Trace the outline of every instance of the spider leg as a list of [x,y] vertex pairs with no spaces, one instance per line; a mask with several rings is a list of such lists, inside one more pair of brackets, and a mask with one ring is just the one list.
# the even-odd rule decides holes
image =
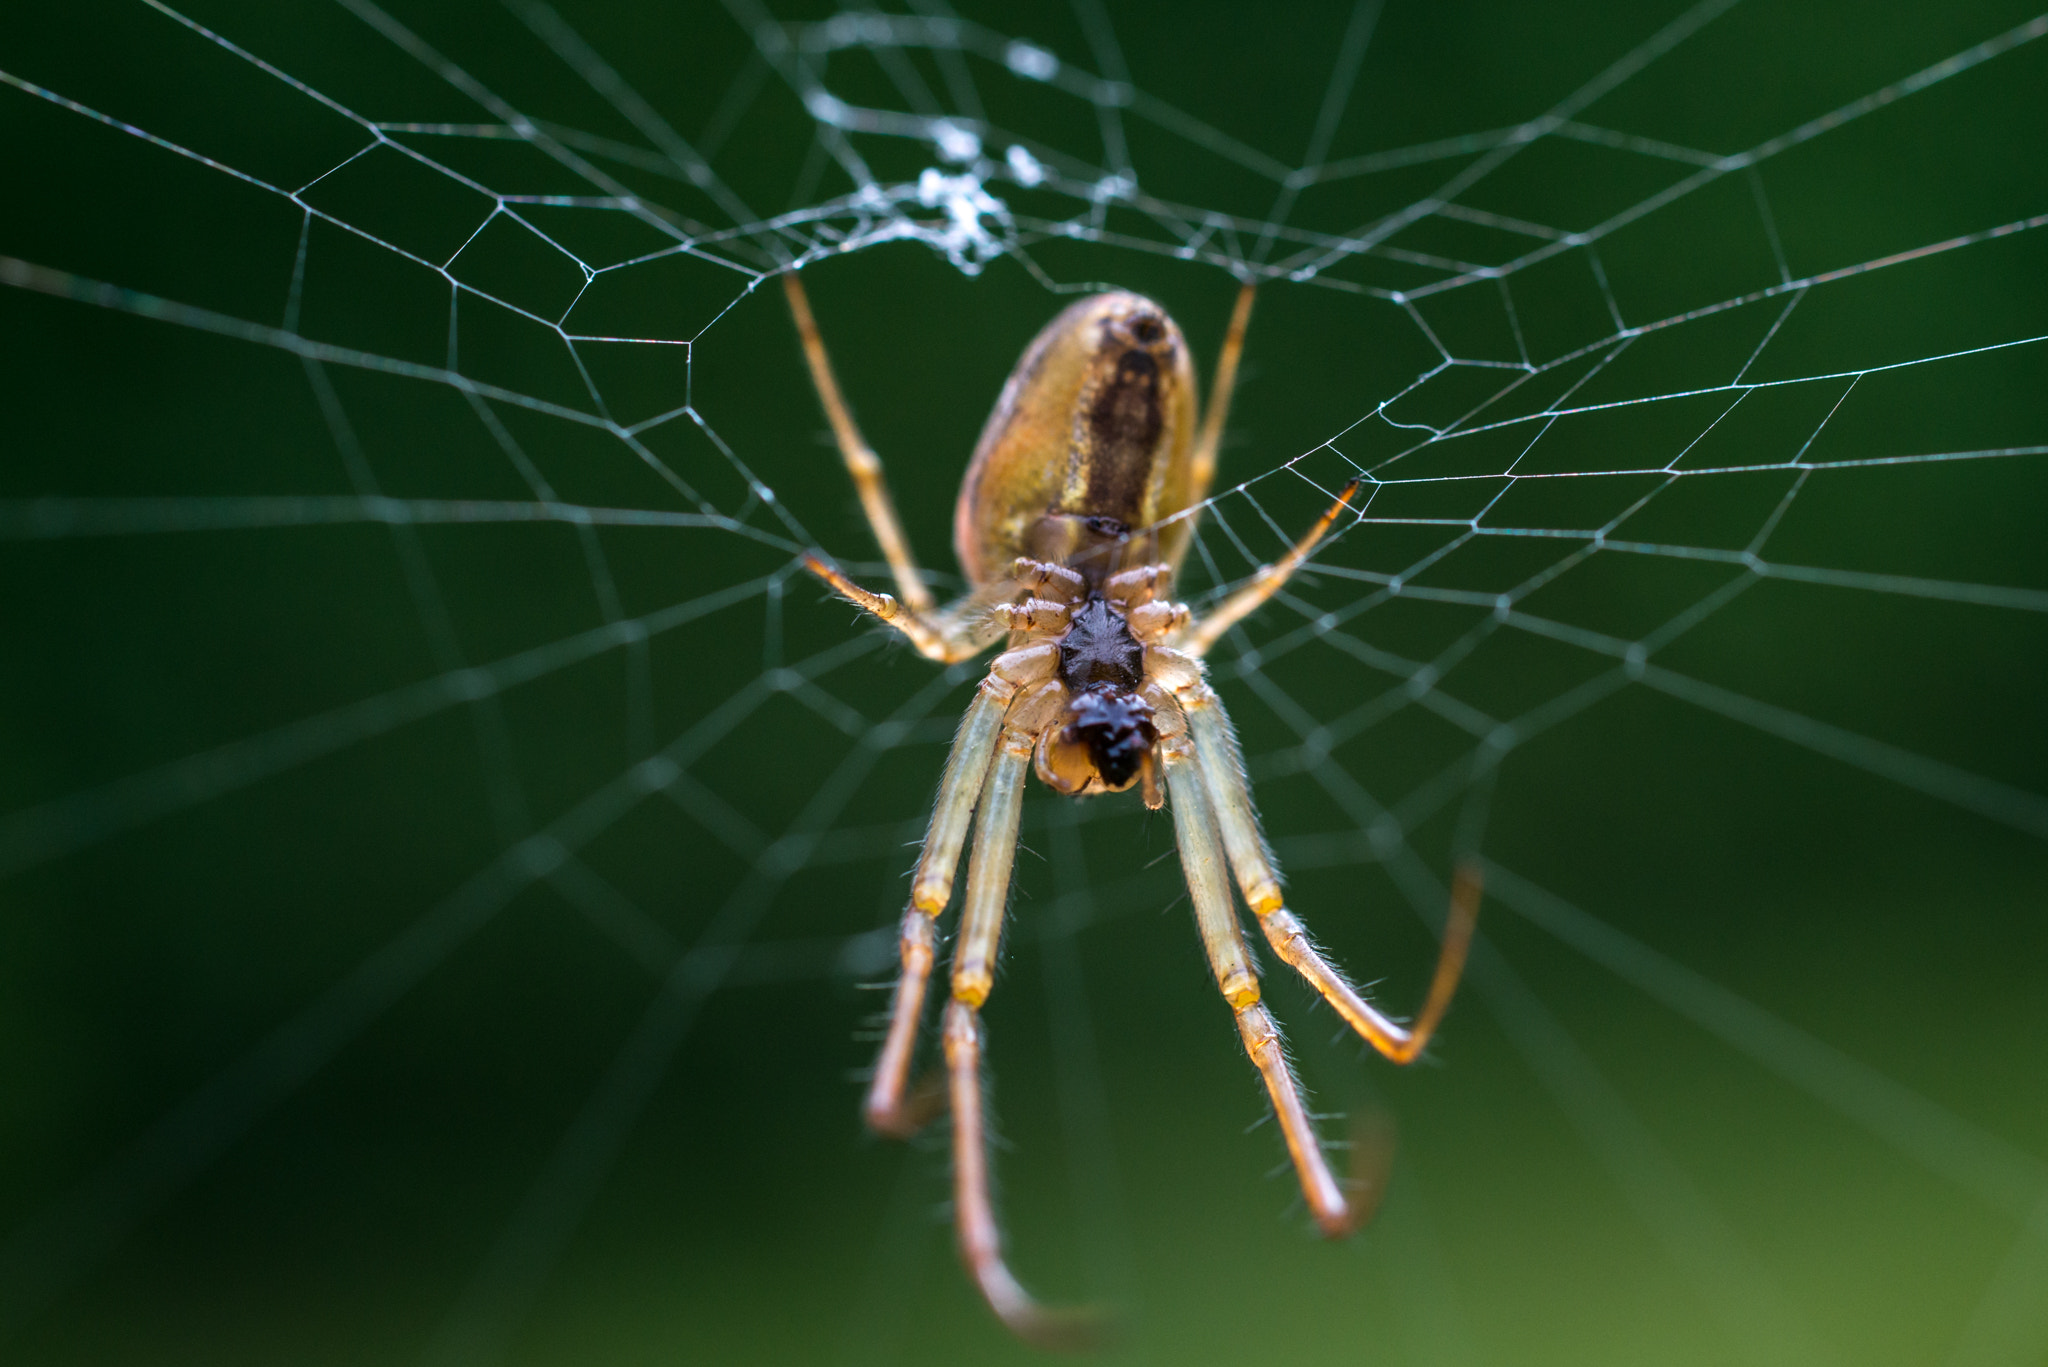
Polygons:
[[1316,948],[1301,923],[1284,905],[1278,875],[1260,829],[1232,728],[1218,698],[1205,682],[1180,689],[1176,697],[1186,718],[1204,788],[1214,804],[1224,846],[1246,902],[1276,952],[1322,994],[1354,1030],[1385,1057],[1400,1065],[1419,1057],[1451,1002],[1470,947],[1483,888],[1477,862],[1463,862],[1455,873],[1448,915],[1429,992],[1415,1020],[1405,1028],[1374,1008]]
[[1032,1298],[1011,1272],[1002,1253],[1000,1227],[991,1205],[984,1101],[981,1084],[982,1029],[976,1009],[956,999],[948,1004],[943,1022],[954,1131],[955,1215],[961,1254],[985,1299],[1006,1327],[1026,1342],[1041,1348],[1074,1350],[1100,1346],[1109,1325],[1102,1311],[1089,1307],[1045,1307]]
[[1261,918],[1261,926],[1277,953],[1314,986],[1361,1036],[1395,1064],[1411,1063],[1424,1050],[1453,998],[1468,954],[1482,892],[1482,878],[1477,861],[1466,861],[1455,869],[1447,918],[1437,962],[1423,1006],[1409,1025],[1402,1027],[1374,1009],[1340,971],[1318,952],[1300,921],[1283,907]]
[[801,564],[841,596],[905,635],[922,655],[941,663],[957,663],[979,654],[1003,633],[1003,623],[988,612],[985,604],[971,596],[945,608],[927,614],[908,607],[893,596],[864,589],[814,552],[805,552]]
[[1250,581],[1184,630],[1174,644],[1180,651],[1200,659],[1228,629],[1270,599],[1304,563],[1311,552],[1349,505],[1364,481],[1355,477],[1340,491],[1335,501],[1279,561],[1259,568]]
[[908,1138],[928,1117],[914,1098],[906,1106],[906,1086],[938,938],[936,921],[950,897],[951,883],[971,813],[987,773],[1007,699],[997,700],[979,690],[962,722],[946,766],[921,857],[911,902],[904,914],[899,940],[900,973],[893,991],[890,1022],[864,1105],[866,1123],[878,1133]]
[[952,1118],[955,1222],[960,1254],[988,1304],[1008,1327],[1023,1340],[1047,1347],[1081,1347],[1094,1337],[1101,1317],[1087,1310],[1047,1309],[1034,1300],[1010,1271],[1003,1253],[1001,1231],[992,1203],[988,1137],[982,1083],[982,1028],[978,1013],[991,991],[1018,836],[1023,782],[1035,743],[1029,730],[1005,726],[982,799],[952,975],[952,998],[944,1013],[943,1034]]
[[868,521],[890,567],[902,601],[916,617],[928,616],[936,604],[914,560],[894,507],[879,458],[866,443],[844,401],[797,271],[786,271],[781,277],[816,390]]
[[1198,505],[1205,497],[1213,479],[1221,437],[1232,397],[1245,335],[1255,296],[1255,285],[1247,281],[1241,286],[1217,363],[1209,400],[1192,454],[1189,506]]
[[1199,930],[1221,992],[1233,1010],[1243,1046],[1265,1084],[1311,1214],[1324,1234],[1337,1238],[1356,1228],[1357,1216],[1331,1169],[1288,1061],[1277,1025],[1262,1003],[1252,962],[1238,925],[1230,893],[1213,807],[1186,734],[1165,738],[1162,747],[1179,851]]
[[907,1138],[928,1119],[929,1101],[905,1094],[937,942],[936,920],[950,901],[955,874],[975,806],[982,793],[1001,732],[1001,724],[1021,686],[1050,677],[1057,663],[1057,647],[1043,645],[1010,651],[997,658],[964,715],[941,780],[899,936],[900,973],[893,992],[890,1022],[864,1105],[865,1121],[878,1133]]

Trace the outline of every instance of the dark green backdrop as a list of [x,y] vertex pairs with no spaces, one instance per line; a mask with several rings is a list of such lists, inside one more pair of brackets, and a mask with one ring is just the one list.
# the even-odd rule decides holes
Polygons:
[[[449,386],[293,354],[49,276],[0,295],[0,1151],[0,1353],[29,1363],[1022,1361],[952,1266],[941,1146],[874,1143],[855,1117],[876,992],[903,875],[971,670],[945,680],[787,571],[801,532],[856,566],[873,550],[829,447],[774,283],[688,262],[601,277],[578,324],[696,347],[589,347],[594,379],[623,423],[695,404],[645,446],[749,530],[485,522],[405,528],[203,500],[276,495],[530,501],[484,417]],[[1474,486],[1448,479],[1391,489],[1312,581],[1215,657],[1299,911],[1396,1007],[1420,993],[1433,946],[1417,916],[1470,832],[1500,872],[1480,968],[1428,1064],[1396,1076],[1288,983],[1271,988],[1321,1105],[1393,1116],[1403,1148],[1381,1223],[1341,1247],[1311,1239],[1187,921],[1167,826],[1129,802],[1029,807],[1011,958],[990,1015],[1012,1248],[1033,1287],[1121,1306],[1134,1362],[2039,1362],[2048,1262],[2020,1215],[2048,1193],[2044,665],[2044,343],[1934,363],[1928,358],[2048,334],[2044,234],[2022,232],[1814,289],[1748,378],[1873,372],[1831,383],[1626,408],[1561,422],[1535,458],[1558,470],[1787,460],[1840,399],[1813,460],[2032,447],[2013,457],[1821,472],[1799,491],[1768,555],[1840,575],[1760,582],[1654,657],[1673,676],[1781,711],[1746,713],[1627,683],[1507,751],[1495,779],[1415,796],[1475,745],[1441,707],[1407,706],[1325,737],[1487,614],[1425,598],[1359,607],[1448,534],[1407,519],[1473,516]],[[1798,278],[2048,213],[2041,42],[1906,97],[1603,241],[1600,262],[1625,322],[1660,320],[1779,282],[1758,193]],[[286,323],[301,214],[277,197],[16,88],[0,89],[0,254],[269,328]],[[818,263],[805,279],[922,554],[942,567],[958,471],[1012,357],[1060,301],[1011,260],[974,279],[909,242]],[[1756,4],[1721,17],[1580,115],[1588,124],[1720,154],[1746,149],[2023,23],[2019,5]],[[312,181],[361,143],[342,119],[145,6],[96,3],[9,14],[0,70],[285,187]],[[1672,7],[1396,4],[1382,14],[1331,159],[1505,127],[1547,110],[1673,18]],[[1408,444],[1366,416],[1435,360],[1413,318],[1380,296],[1280,282],[1263,292],[1222,477],[1235,483],[1295,457],[1324,488],[1359,464]],[[760,218],[846,191],[797,102],[722,8],[612,3],[563,14],[687,138],[725,126],[713,164]],[[1314,131],[1348,8],[1114,3],[1108,9],[1136,90],[1292,166]],[[344,8],[208,2],[187,13],[302,82],[378,119],[493,121]],[[428,367],[447,355],[446,288],[337,228],[315,226],[297,307],[303,335]],[[636,135],[504,8],[397,5],[424,40],[529,114],[626,142]],[[1564,230],[1591,229],[1683,174],[1667,157],[1549,138],[1459,202]],[[1527,601],[1542,619],[1633,643],[1730,581],[1727,564],[1613,551]],[[1119,208],[1101,240],[1033,246],[1045,274],[1150,291],[1211,357],[1234,287],[1217,265],[1116,245],[1160,230]],[[675,513],[698,507],[612,439],[502,403],[489,410],[567,503]],[[306,192],[325,211],[438,259],[460,247],[469,201],[387,151]],[[1726,382],[1778,315],[1780,298],[1650,335],[1579,396],[1616,402]],[[1510,629],[1458,665],[1444,694],[1503,720],[1570,697],[1616,661],[1570,640]],[[1264,221],[1279,188],[1133,112],[1130,152],[1151,195]],[[1786,477],[1725,473],[1659,496],[1629,539],[1740,549],[1784,494]],[[1543,360],[1615,330],[1583,255],[1512,278],[1527,347]],[[1274,551],[1320,497],[1284,472],[1225,502],[1194,591]],[[564,357],[476,309],[461,316],[463,370],[524,395],[590,406]],[[1091,106],[977,64],[990,118],[1089,163],[1104,159]],[[1334,234],[1415,201],[1470,162],[1468,155],[1307,191],[1289,222]],[[1523,530],[1596,525],[1647,487],[1587,479],[1523,485],[1494,521]],[[1522,536],[1475,544],[1422,582],[1492,593],[1559,559],[1566,540]],[[560,310],[581,282],[515,233],[465,263],[535,309]],[[1496,290],[1485,284],[1420,306],[1458,356],[1513,356]],[[435,681],[685,604],[643,642],[622,631],[464,700]],[[434,148],[496,188],[579,189],[510,142],[439,139]],[[1442,218],[1395,241],[1415,252],[1503,261],[1533,240]],[[984,21],[1096,70],[1074,13],[993,8]],[[1389,411],[1409,423],[1450,421],[1499,374],[1446,374]],[[604,215],[535,209],[594,261],[642,240]],[[854,52],[825,69],[841,98],[901,108],[886,66]],[[119,533],[82,500],[158,498],[120,517],[226,519],[230,528]],[[1499,472],[1512,450],[1433,447],[1394,474]],[[624,182],[692,220],[730,222],[689,185],[623,169]],[[1434,272],[1382,255],[1330,273],[1362,287],[1412,288]],[[866,139],[877,175],[914,178],[930,146]],[[663,749],[683,775],[653,798],[620,776]],[[1074,203],[998,185],[1022,213],[1066,216]],[[1343,614],[1344,641],[1295,641],[1316,610]],[[1405,843],[1373,844],[1374,805],[1395,808]],[[1987,604],[1922,581],[2028,589]],[[749,470],[791,514],[748,501]]]

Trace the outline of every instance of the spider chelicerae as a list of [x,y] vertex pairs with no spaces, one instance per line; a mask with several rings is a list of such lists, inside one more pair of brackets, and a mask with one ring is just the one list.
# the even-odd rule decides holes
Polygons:
[[871,527],[893,574],[896,596],[863,589],[814,553],[803,562],[838,593],[905,635],[923,655],[945,664],[966,660],[1004,640],[965,715],[943,773],[900,933],[901,970],[864,1114],[874,1131],[901,1137],[916,1131],[937,1105],[909,1081],[939,932],[971,826],[974,837],[942,1025],[946,1101],[952,1114],[955,1223],[962,1258],[990,1306],[1013,1331],[1033,1342],[1068,1345],[1087,1331],[1088,1316],[1038,1305],[1009,1271],[990,1195],[980,1013],[991,991],[1011,879],[1027,770],[1057,791],[1076,797],[1140,787],[1149,808],[1170,804],[1178,849],[1203,946],[1246,1049],[1268,1092],[1310,1212],[1325,1235],[1353,1232],[1377,1203],[1383,1175],[1347,1185],[1333,1175],[1261,991],[1230,892],[1230,875],[1268,942],[1376,1050],[1398,1064],[1418,1057],[1448,1006],[1465,962],[1481,893],[1476,864],[1458,869],[1432,984],[1419,1015],[1405,1027],[1380,1012],[1320,953],[1283,899],[1278,872],[1261,831],[1231,724],[1201,662],[1225,632],[1276,593],[1347,510],[1360,485],[1355,478],[1292,548],[1198,618],[1167,595],[1210,484],[1254,293],[1241,288],[1219,359],[1209,407],[1198,423],[1195,374],[1181,330],[1158,304],[1130,292],[1099,293],[1065,308],[1029,345],[1002,390],[965,475],[955,513],[954,546],[971,588],[957,603],[938,606],[911,555],[876,457],[843,402],[803,287],[794,270],[782,276],[813,380]]

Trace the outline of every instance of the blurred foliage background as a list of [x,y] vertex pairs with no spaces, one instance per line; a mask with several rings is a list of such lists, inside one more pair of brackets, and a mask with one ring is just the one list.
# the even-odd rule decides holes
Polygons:
[[[13,13],[0,44],[0,255],[69,275],[9,275],[0,335],[0,1329],[16,1362],[1021,1362],[952,1265],[942,1135],[904,1148],[862,1135],[855,1108],[908,863],[972,669],[938,673],[791,573],[808,539],[859,568],[873,553],[803,372],[778,288],[682,257],[584,279],[500,220],[474,240],[482,197],[379,148],[308,89],[377,120],[478,125],[504,120],[348,7],[209,0],[180,11],[292,78],[279,80],[147,5],[93,3]],[[1461,367],[1409,388],[1438,358],[1590,357],[1552,384],[1589,412],[1407,456],[1367,520],[1215,659],[1299,913],[1395,1008],[1419,999],[1451,856],[1474,843],[1495,871],[1480,962],[1429,1063],[1397,1074],[1276,973],[1269,988],[1323,1108],[1390,1115],[1403,1144],[1381,1221],[1343,1246],[1313,1239],[1187,919],[1168,825],[1127,800],[1029,805],[1009,964],[989,1016],[1011,1249],[1029,1285],[1123,1311],[1122,1361],[2037,1363],[2048,1350],[2048,931],[2044,344],[1973,350],[2048,334],[2048,233],[2021,231],[1817,287],[1787,316],[1782,295],[1650,333],[1602,365],[1615,330],[2048,213],[2043,43],[2027,41],[1627,223],[1577,251],[1487,285],[1399,304],[1446,259],[1508,260],[1506,220],[1591,232],[1689,174],[1668,149],[1747,150],[2027,22],[2023,6],[1737,6],[1572,116],[1639,142],[1547,136],[1373,255],[1262,291],[1222,479],[1189,590],[1238,577],[1313,515],[1327,488],[1472,408],[1505,372]],[[1121,4],[961,13],[1105,75],[1104,22],[1143,106],[1117,124],[1146,194],[1328,239],[1433,195],[1476,151],[1312,186],[1282,211],[1279,186],[1150,110],[1177,109],[1287,167],[1314,145],[1347,34],[1375,24],[1326,161],[1516,126],[1551,109],[1680,16],[1674,6]],[[1045,282],[1111,281],[1161,299],[1208,363],[1234,294],[1225,268],[1138,246],[1158,225],[992,181],[1017,213],[1093,224],[970,276],[914,240],[823,258],[805,274],[841,375],[925,560],[945,572],[957,477],[1009,364],[1060,301]],[[589,2],[560,13],[761,221],[853,188],[764,49],[752,9]],[[412,36],[543,125],[635,139],[530,12],[452,0],[391,6]],[[1523,585],[1585,542],[1535,534],[1452,543],[1444,518],[1546,533],[1619,519],[1667,461],[1730,471],[1674,484],[1617,525],[1623,541],[1741,551],[1769,524],[1767,559],[1824,573],[1748,581],[1723,559],[1615,550],[1584,558],[1521,604],[1562,631],[1471,632],[1490,614],[1454,597]],[[577,330],[693,343],[566,349],[473,299],[456,306],[460,373],[536,402],[500,403],[388,365],[316,364],[226,318],[429,369],[450,356],[448,283],[378,244],[399,244],[547,317],[578,301]],[[1104,166],[1104,109],[972,58],[990,124]],[[952,104],[943,62],[886,47],[838,51],[818,71],[852,105]],[[418,143],[498,191],[591,193],[517,139],[434,136]],[[527,205],[582,260],[610,263],[660,244],[627,214]],[[537,479],[571,505],[733,518],[726,526],[488,520],[481,507],[532,503]],[[614,158],[606,170],[683,221],[732,224],[715,195]],[[1722,593],[1633,680],[1571,631],[1637,645]],[[243,180],[24,89],[29,84],[283,188],[373,241]],[[2009,457],[1788,474],[1731,467],[2008,449]],[[934,162],[928,140],[859,142],[883,184]],[[692,406],[627,443],[534,405],[593,406],[626,425]],[[1485,773],[1465,710],[1526,726]],[[370,496],[471,512],[417,525],[362,516]],[[1577,480],[1472,482],[1519,459]],[[1632,404],[1729,382],[1817,381]],[[777,5],[792,36],[829,8]],[[1392,574],[1447,594],[1384,595]]]

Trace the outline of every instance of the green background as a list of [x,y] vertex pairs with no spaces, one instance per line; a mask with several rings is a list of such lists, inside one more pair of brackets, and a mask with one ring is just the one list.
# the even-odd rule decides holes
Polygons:
[[[972,670],[938,673],[788,573],[797,530],[856,567],[872,546],[828,445],[778,293],[716,266],[677,263],[600,277],[579,326],[697,341],[694,348],[590,348],[596,380],[622,422],[695,405],[645,439],[708,502],[761,532],[614,526],[596,532],[618,607],[595,588],[587,541],[565,524],[287,526],[140,535],[25,535],[27,499],[345,495],[357,488],[302,361],[278,348],[28,290],[1,291],[0,809],[26,814],[141,773],[400,688],[770,576],[714,612],[263,774],[105,826],[0,883],[0,1321],[10,1362],[1023,1361],[952,1265],[941,1139],[904,1147],[864,1137],[855,1110],[886,946],[914,843]],[[1396,1009],[1421,993],[1440,881],[1463,845],[1831,1048],[1801,1086],[1689,1020],[1677,987],[1632,985],[1494,897],[1480,965],[1426,1065],[1397,1074],[1276,973],[1269,990],[1323,1109],[1385,1112],[1403,1144],[1381,1221],[1346,1245],[1312,1238],[1185,914],[1168,826],[1127,799],[1077,806],[1032,793],[1009,961],[989,1015],[1006,1213],[1019,1274],[1047,1296],[1117,1305],[1132,1362],[2039,1362],[2041,1316],[1973,1321],[2000,1277],[2043,1278],[2041,1248],[1980,1187],[2048,1196],[2041,799],[1952,802],[1869,772],[1905,752],[2035,795],[2048,787],[2043,613],[1835,583],[1759,582],[1654,657],[1666,670],[1863,736],[1848,762],[1644,684],[1624,685],[1508,751],[1495,778],[1412,798],[1474,747],[1439,707],[1407,706],[1304,750],[1303,731],[1352,717],[1486,615],[1425,597],[1361,604],[1436,547],[1499,486],[1434,478],[1505,467],[1507,447],[1453,442],[1421,452],[1312,577],[1213,657],[1300,913]],[[1624,320],[1645,323],[1776,283],[1759,188],[1796,277],[2048,212],[2040,43],[1904,99],[1603,239],[1599,259]],[[12,89],[0,90],[0,253],[270,327],[285,319],[301,214],[278,198]],[[957,473],[1010,362],[1060,301],[1011,260],[972,278],[910,242],[822,261],[805,276],[841,374],[924,558],[943,569]],[[1699,438],[1695,465],[1782,462],[1815,432],[1814,461],[2038,445],[2048,438],[2040,344],[1753,395],[1621,407],[1560,422],[1536,458],[1563,472],[1661,464]],[[1759,5],[1734,9],[1581,115],[1588,123],[1720,153],[1745,149],[2025,21],[2024,8]],[[343,120],[139,4],[10,15],[0,68],[280,185],[308,182],[361,144]],[[1548,109],[1671,18],[1662,8],[1390,4],[1330,149],[1332,159],[1510,125]],[[1279,282],[1262,293],[1221,478],[1250,480],[1292,457],[1325,489],[1362,464],[1410,444],[1364,417],[1436,360],[1411,316],[1379,297]],[[1827,570],[2048,590],[2040,455],[1822,472],[1793,501],[1768,556]],[[564,14],[685,137],[729,123],[714,164],[760,218],[849,189],[738,22],[715,6],[586,5]],[[1814,290],[1748,378],[1860,371],[2048,333],[2048,248],[2024,232]],[[1308,145],[1349,10],[1116,3],[1110,12],[1134,87],[1291,166]],[[397,499],[529,499],[477,412],[449,387],[338,364],[323,371],[377,487]],[[373,118],[476,122],[488,117],[341,7],[215,4],[191,16]],[[446,285],[324,227],[308,241],[302,333],[430,367],[447,354]],[[1566,230],[1590,229],[1678,177],[1668,160],[1557,138],[1534,145],[1460,202]],[[633,135],[505,9],[447,3],[394,8],[436,49],[537,118]],[[1529,613],[1636,642],[1731,579],[1725,564],[1606,551],[1528,600]],[[307,194],[329,212],[445,257],[475,223],[474,202],[384,152]],[[1227,272],[1112,240],[1032,246],[1045,275],[1141,288],[1169,306],[1206,362],[1232,301]],[[1781,308],[1767,301],[1647,336],[1581,395],[1613,401],[1726,382]],[[502,422],[566,501],[631,510],[694,507],[611,439],[501,404]],[[1502,720],[1564,698],[1615,660],[1533,632],[1487,635],[1441,691]],[[1626,534],[1657,543],[1739,548],[1765,523],[1787,477],[1721,473],[1661,493]],[[1316,511],[1317,489],[1282,472],[1223,500],[1189,590],[1241,574]],[[1127,114],[1145,191],[1264,220],[1278,187]],[[1528,349],[1543,360],[1614,332],[1583,255],[1511,279]],[[599,821],[576,862],[534,879],[518,851],[680,736],[688,779]],[[465,374],[587,408],[563,357],[481,310],[460,318]],[[976,64],[991,119],[1085,161],[1102,160],[1093,108]],[[1467,163],[1458,158],[1308,190],[1289,222],[1332,235],[1417,199]],[[1594,525],[1648,490],[1640,478],[1523,483],[1491,521],[1523,530]],[[1578,543],[1530,536],[1484,540],[1432,566],[1423,585],[1491,592],[1520,583]],[[1995,1134],[1942,1176],[1848,1120],[1809,1081],[1894,1081],[1871,1105],[1895,1135]],[[1512,356],[1497,292],[1482,285],[1419,306],[1459,357]],[[535,308],[562,308],[577,280],[511,236],[464,263]],[[434,142],[494,186],[571,187],[511,142]],[[1448,422],[1502,374],[1453,370],[1389,410],[1406,422]],[[1093,70],[1076,16],[1052,7],[980,17]],[[1504,237],[1441,219],[1396,240],[1411,251],[1505,260]],[[825,68],[842,99],[901,107],[881,67],[855,52]],[[600,215],[559,212],[592,260],[639,240]],[[742,951],[701,1004],[688,991],[717,956],[670,964],[707,932]],[[865,139],[880,178],[915,177],[928,145]],[[722,221],[687,185],[620,174],[685,217]],[[1395,289],[1430,273],[1374,257],[1330,276]],[[553,1202],[532,1196],[565,1160],[591,1189]],[[994,184],[1023,213],[1065,217],[1074,203]],[[743,468],[773,489],[795,525],[748,501]],[[1319,610],[1344,614],[1345,649],[1302,627]],[[1369,834],[1377,807],[1398,809],[1392,857]]]

